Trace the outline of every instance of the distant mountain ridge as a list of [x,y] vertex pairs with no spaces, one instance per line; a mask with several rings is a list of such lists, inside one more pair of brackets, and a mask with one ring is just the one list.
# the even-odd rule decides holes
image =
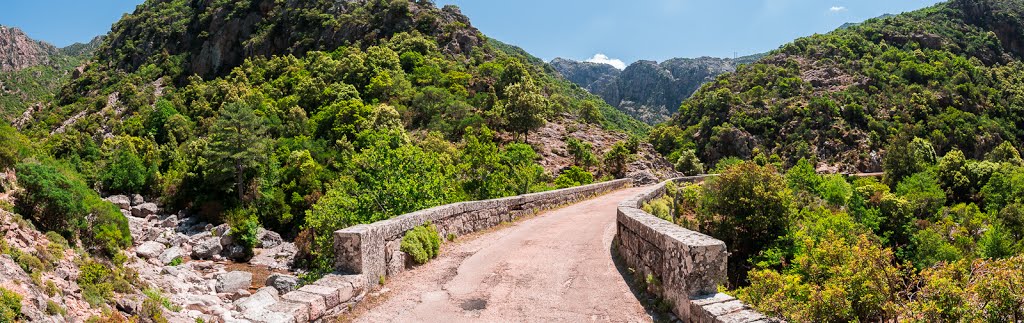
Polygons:
[[609,104],[631,116],[649,124],[656,124],[666,121],[677,111],[681,102],[692,95],[700,86],[722,74],[735,71],[738,65],[754,62],[764,54],[759,54],[735,59],[706,57],[694,58],[673,58],[660,63],[647,60],[637,61],[621,71],[607,64],[583,62],[560,58],[553,59],[550,63],[563,77],[605,100]]
[[53,96],[73,69],[81,65],[94,54],[103,38],[98,36],[88,43],[76,43],[63,48],[59,48],[46,42],[32,39],[19,28],[0,26],[0,119],[10,120],[19,115],[29,106],[46,101]]

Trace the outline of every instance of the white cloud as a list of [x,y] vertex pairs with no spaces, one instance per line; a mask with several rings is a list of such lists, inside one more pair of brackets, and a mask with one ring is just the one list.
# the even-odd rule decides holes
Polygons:
[[602,53],[598,53],[591,58],[586,60],[586,62],[598,63],[603,64],[607,64],[612,66],[620,70],[624,70],[626,68],[626,64],[621,60],[617,59],[613,59]]
[[847,8],[844,6],[833,6],[828,10],[831,12],[835,13],[847,11]]

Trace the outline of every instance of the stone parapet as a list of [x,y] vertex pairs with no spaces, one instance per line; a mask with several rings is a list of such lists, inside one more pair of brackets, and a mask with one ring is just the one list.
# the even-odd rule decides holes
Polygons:
[[[617,233],[614,245],[617,253],[626,265],[634,270],[635,274],[658,285],[654,290],[673,305],[673,312],[682,320],[688,322],[747,322],[774,321],[732,297],[717,292],[718,287],[727,281],[728,252],[725,243],[706,235],[692,231],[644,212],[641,208],[644,204],[665,195],[667,180],[619,204],[617,220]],[[705,176],[670,179],[679,183],[704,181]]]

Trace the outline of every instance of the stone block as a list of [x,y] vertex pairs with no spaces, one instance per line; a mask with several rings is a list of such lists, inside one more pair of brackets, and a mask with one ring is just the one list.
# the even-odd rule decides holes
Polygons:
[[267,307],[267,311],[285,314],[293,318],[297,322],[307,322],[311,321],[310,316],[310,310],[308,305],[287,300],[282,300]]
[[304,305],[307,309],[308,315],[310,321],[318,319],[324,314],[327,309],[325,300],[322,296],[315,294],[302,291],[294,291],[282,296],[282,300]]
[[324,299],[325,307],[329,309],[333,308],[341,304],[341,301],[339,297],[339,288],[335,287],[330,287],[318,285],[306,285],[299,289],[299,291],[320,295]]

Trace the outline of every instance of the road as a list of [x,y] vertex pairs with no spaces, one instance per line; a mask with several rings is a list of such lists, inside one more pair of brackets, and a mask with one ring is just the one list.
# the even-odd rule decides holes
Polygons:
[[619,202],[640,192],[643,188],[627,188],[517,222],[508,227],[480,234],[443,246],[441,256],[425,265],[389,278],[379,299],[356,311],[355,322],[650,322],[652,318],[633,294],[611,258],[611,246],[616,230],[616,207]]

